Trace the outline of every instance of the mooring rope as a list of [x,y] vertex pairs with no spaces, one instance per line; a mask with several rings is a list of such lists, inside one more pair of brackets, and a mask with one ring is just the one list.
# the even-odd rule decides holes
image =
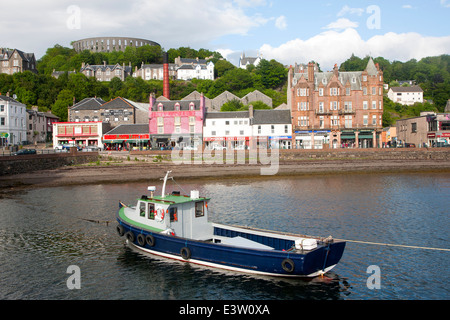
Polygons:
[[396,244],[382,243],[363,241],[356,240],[338,239],[333,239],[335,240],[357,243],[375,245],[389,246],[398,247],[410,248],[419,249],[431,250],[444,251],[450,251],[450,249],[444,248],[440,248],[426,247],[418,246],[406,245]]

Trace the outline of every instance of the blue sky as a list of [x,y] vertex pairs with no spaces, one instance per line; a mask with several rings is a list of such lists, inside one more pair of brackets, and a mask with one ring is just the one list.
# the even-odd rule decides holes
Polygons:
[[4,3],[2,12],[10,12],[0,20],[1,39],[0,46],[17,48],[29,52],[34,52],[39,59],[48,47],[58,44],[69,47],[71,41],[94,36],[125,36],[149,39],[160,43],[165,49],[189,46],[196,49],[203,48],[219,51],[235,65],[243,51],[248,56],[262,54],[265,59],[275,59],[287,65],[315,60],[320,63],[322,69],[329,69],[336,63],[341,64],[353,53],[361,57],[368,55],[385,57],[390,60],[406,61],[412,58],[420,59],[429,55],[450,54],[450,0],[430,0],[426,1],[408,0],[375,1],[357,0],[340,1],[326,0],[309,1],[295,0],[139,0],[121,1],[117,0],[101,1],[47,0],[36,1],[20,0]]

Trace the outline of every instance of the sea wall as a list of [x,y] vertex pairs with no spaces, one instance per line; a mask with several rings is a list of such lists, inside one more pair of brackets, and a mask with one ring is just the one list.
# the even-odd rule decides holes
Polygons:
[[40,154],[32,155],[8,156],[0,157],[0,176],[2,176],[18,174],[34,172],[42,170],[53,169],[66,166],[80,164],[97,161],[98,157],[98,152],[73,152],[69,153]]
[[[233,153],[236,160],[239,152],[245,152],[245,158],[253,158],[263,156],[270,156],[272,151],[278,152],[280,162],[285,162],[311,160],[406,160],[429,160],[450,161],[450,148],[377,148],[375,149],[331,149],[315,150],[293,149],[269,150],[264,149],[252,152],[248,150],[242,151],[235,151],[225,150],[223,151],[209,150],[202,155],[206,158],[210,156],[214,156],[219,152],[223,152],[223,159],[226,159],[227,152]],[[130,156],[136,155],[161,156],[170,159],[174,155],[182,156],[184,152],[191,153],[193,159],[199,155],[198,151],[183,151],[179,150],[169,151],[152,150],[146,151],[136,151],[130,151]]]

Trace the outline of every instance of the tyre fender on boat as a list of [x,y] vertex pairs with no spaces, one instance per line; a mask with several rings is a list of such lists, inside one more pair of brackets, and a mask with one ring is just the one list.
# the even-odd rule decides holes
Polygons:
[[146,241],[145,238],[146,237],[142,234],[139,234],[137,237],[137,241],[140,246],[144,246]]
[[294,271],[295,265],[293,260],[288,258],[287,258],[283,260],[281,264],[284,271],[289,272],[287,273],[292,273]]
[[183,247],[180,251],[180,253],[183,259],[188,260],[189,260],[191,256],[191,252],[189,248],[185,247]]
[[153,247],[155,244],[155,240],[153,236],[151,235],[147,235],[145,238],[145,240],[148,246]]
[[134,242],[135,238],[134,234],[130,231],[129,231],[125,233],[125,236],[128,241],[133,242]]
[[116,228],[117,232],[119,235],[119,236],[123,236],[124,234],[124,227],[122,225],[118,224]]

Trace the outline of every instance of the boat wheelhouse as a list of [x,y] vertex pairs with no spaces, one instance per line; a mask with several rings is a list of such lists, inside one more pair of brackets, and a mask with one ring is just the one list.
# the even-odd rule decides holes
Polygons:
[[281,276],[303,276],[312,277],[320,275],[332,269],[341,259],[345,246],[345,242],[336,241],[331,238],[315,238],[244,227],[227,225],[210,222],[208,218],[208,209],[209,198],[201,197],[197,190],[192,190],[189,195],[181,195],[180,192],[164,193],[170,171],[165,175],[161,196],[154,196],[155,187],[149,187],[150,195],[142,195],[137,201],[136,206],[126,206],[120,202],[117,218],[118,223],[117,230],[120,236],[125,236],[128,243],[147,253],[207,266],[250,273]]

